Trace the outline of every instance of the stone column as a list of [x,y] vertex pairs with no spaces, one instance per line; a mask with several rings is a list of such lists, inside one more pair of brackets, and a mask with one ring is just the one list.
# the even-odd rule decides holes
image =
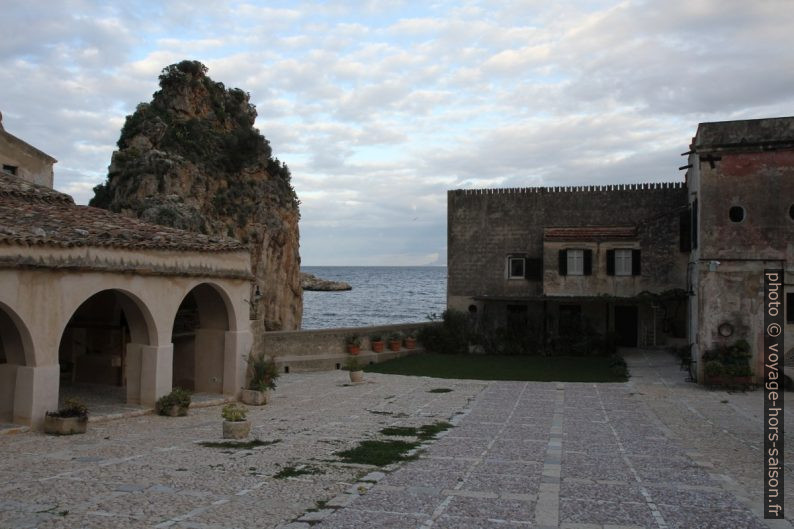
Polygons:
[[59,384],[60,380],[60,367],[57,363],[53,365],[32,367],[26,366],[18,366],[16,372],[16,383],[14,393],[14,405],[13,420],[18,423],[25,424],[37,429],[41,428],[46,411],[54,411],[58,409]]
[[225,337],[226,330],[218,329],[212,329],[198,328],[195,333],[194,353],[195,357],[195,372],[194,383],[195,391],[199,392],[219,394],[223,392]]
[[16,383],[17,369],[20,365],[12,364],[0,364],[0,422],[12,421],[14,412],[14,400]]
[[172,387],[173,355],[173,344],[159,346],[141,346],[140,389],[140,403],[145,406],[154,406],[158,398],[170,392]]
[[247,360],[250,353],[253,340],[252,334],[248,331],[226,331],[225,336],[223,379],[223,394],[226,395],[239,397],[240,389],[244,386],[247,367]]
[[143,344],[131,343],[126,344],[125,370],[126,388],[126,402],[129,404],[141,404],[141,372],[142,352]]

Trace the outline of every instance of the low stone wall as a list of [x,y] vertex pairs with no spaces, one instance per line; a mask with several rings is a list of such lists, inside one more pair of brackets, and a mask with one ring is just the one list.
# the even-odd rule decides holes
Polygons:
[[419,343],[415,349],[406,349],[403,344],[400,351],[388,351],[388,343],[382,353],[372,352],[370,337],[379,334],[384,340],[388,340],[389,335],[396,332],[404,335],[432,324],[431,322],[333,329],[265,332],[263,341],[265,356],[273,356],[281,372],[313,371],[340,369],[349,355],[346,350],[346,338],[356,334],[361,340],[361,352],[358,356],[360,362],[367,364],[376,363],[397,357],[423,351]]

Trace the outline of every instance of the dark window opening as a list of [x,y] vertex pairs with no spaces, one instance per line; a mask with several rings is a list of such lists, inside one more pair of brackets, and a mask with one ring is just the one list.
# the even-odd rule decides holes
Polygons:
[[692,204],[692,220],[691,224],[692,232],[691,239],[692,249],[696,249],[698,246],[698,201],[699,200],[695,199]]
[[692,248],[692,210],[682,211],[679,218],[679,226],[680,236],[679,234],[680,248],[680,252],[689,252]]
[[507,305],[507,328],[513,330],[518,330],[525,329],[528,324],[528,309],[527,305]]
[[521,257],[509,257],[509,278],[525,278],[525,258]]
[[10,165],[4,164],[3,165],[3,172],[13,175],[17,175],[17,172],[18,168],[19,167]]
[[744,209],[740,206],[732,206],[729,211],[729,217],[732,222],[738,223],[744,221],[745,213]]
[[789,209],[789,213],[788,211],[789,216],[793,221],[794,219],[794,204],[792,204]]
[[581,306],[577,305],[559,305],[559,336],[569,336],[577,334],[581,331],[582,324]]

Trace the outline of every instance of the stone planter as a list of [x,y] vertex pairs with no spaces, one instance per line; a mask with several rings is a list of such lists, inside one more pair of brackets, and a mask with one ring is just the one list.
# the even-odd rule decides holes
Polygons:
[[405,345],[406,349],[415,349],[416,347],[416,339],[414,338],[405,338]]
[[392,351],[399,351],[401,348],[401,344],[400,340],[390,340],[389,343],[389,349]]
[[61,435],[83,434],[87,432],[88,417],[61,417],[46,415],[43,423],[44,432],[48,434]]
[[371,343],[371,345],[372,351],[377,352],[383,352],[384,348],[384,342],[382,341],[375,341]]
[[363,370],[359,370],[357,371],[349,371],[350,381],[354,383],[358,383],[363,382]]
[[247,420],[243,421],[223,421],[223,439],[244,439],[248,437],[250,433],[251,425],[250,421]]
[[269,392],[249,389],[242,389],[241,400],[244,404],[258,406],[264,405],[268,402],[269,396]]

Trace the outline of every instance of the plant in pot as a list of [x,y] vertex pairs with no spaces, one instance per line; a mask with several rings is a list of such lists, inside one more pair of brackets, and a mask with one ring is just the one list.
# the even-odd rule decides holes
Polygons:
[[704,366],[704,372],[706,379],[706,383],[710,385],[722,385],[723,381],[723,376],[725,372],[725,366],[719,360],[708,360]]
[[245,439],[250,433],[251,426],[250,421],[246,419],[247,413],[247,409],[242,405],[235,403],[231,403],[224,406],[222,410],[222,416],[224,420],[223,425],[223,439]]
[[382,352],[384,349],[384,343],[383,339],[381,335],[374,335],[370,337],[371,349],[375,352]]
[[81,434],[87,432],[88,416],[88,411],[86,405],[78,399],[74,398],[65,399],[64,405],[58,411],[52,412],[46,412],[44,422],[44,432],[49,434],[62,435]]
[[350,381],[354,383],[358,383],[363,382],[363,370],[358,359],[354,356],[350,356],[347,360],[345,365],[345,369],[349,372]]
[[416,347],[416,335],[415,331],[410,331],[412,332],[407,333],[404,339],[404,342],[406,349],[415,349]]
[[261,355],[249,357],[248,361],[251,378],[247,389],[242,389],[241,399],[245,404],[258,406],[266,404],[269,397],[269,391],[276,388],[276,379],[280,376],[277,368],[274,359],[267,360],[264,354]]
[[388,346],[391,351],[399,351],[401,347],[401,334],[396,332],[389,336]]
[[752,370],[749,365],[739,365],[732,368],[730,375],[732,376],[732,383],[736,385],[740,385],[747,386],[751,384],[753,374]]
[[346,342],[347,352],[352,355],[356,355],[360,353],[361,340],[358,335],[351,335],[346,338]]
[[175,417],[180,416],[186,416],[191,402],[191,393],[184,389],[175,386],[170,393],[161,397],[156,402],[155,408],[159,415]]

